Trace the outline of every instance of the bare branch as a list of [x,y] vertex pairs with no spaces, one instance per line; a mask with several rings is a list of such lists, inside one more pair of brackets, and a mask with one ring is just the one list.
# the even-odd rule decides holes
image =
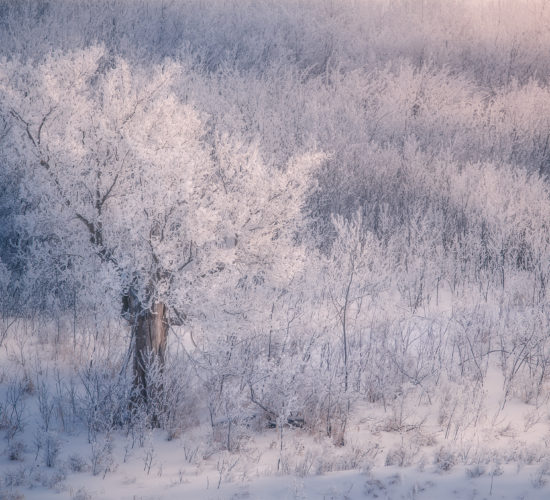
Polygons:
[[41,143],[41,134],[43,127],[46,122],[48,118],[55,109],[53,106],[43,118],[38,129],[37,138],[37,144],[40,145]]
[[26,132],[29,138],[35,147],[38,147],[36,142],[33,136],[30,131],[30,124],[19,115],[15,110],[11,109],[10,113],[13,117],[17,119],[22,123],[24,124]]
[[187,260],[178,268],[178,272],[180,272],[186,267],[193,261],[193,257],[192,250],[193,243],[191,242],[189,246],[189,255]]
[[101,207],[102,207],[109,197],[118,179],[119,175],[118,172],[114,177],[113,181],[108,189],[101,199],[99,205]]

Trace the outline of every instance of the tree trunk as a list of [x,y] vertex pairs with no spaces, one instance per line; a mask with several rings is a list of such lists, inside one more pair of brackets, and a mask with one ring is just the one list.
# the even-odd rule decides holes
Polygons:
[[161,372],[164,366],[168,327],[166,316],[166,307],[164,303],[159,302],[153,304],[151,308],[138,314],[132,327],[133,331],[134,345],[134,382],[135,386],[139,391],[144,402],[147,403],[148,396],[153,395],[163,389],[158,383],[153,387],[148,387],[149,383],[147,373],[148,368],[151,363],[157,363],[157,367]]
[[168,331],[167,308],[163,302],[154,302],[150,308],[145,308],[131,288],[128,293],[123,299],[123,314],[130,323],[134,345],[133,360],[134,388],[135,392],[134,403],[144,405],[151,413],[153,425],[158,425],[158,414],[161,409],[157,407],[163,390],[161,379],[153,380],[149,371],[154,368],[157,376],[162,374],[164,366]]

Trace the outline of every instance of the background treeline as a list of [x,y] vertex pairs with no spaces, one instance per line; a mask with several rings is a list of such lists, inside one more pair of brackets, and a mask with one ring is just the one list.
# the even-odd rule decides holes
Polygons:
[[[201,140],[214,152],[228,135],[253,148],[273,173],[285,168],[291,158],[315,149],[326,155],[314,178],[303,212],[305,223],[293,240],[307,249],[304,266],[284,285],[251,275],[243,265],[238,283],[226,282],[190,295],[183,328],[175,327],[165,368],[148,371],[166,390],[148,399],[163,427],[175,435],[198,423],[209,422],[215,446],[235,450],[252,421],[279,425],[282,449],[284,424],[299,425],[328,434],[338,445],[345,442],[349,419],[359,403],[382,405],[389,413],[388,430],[398,430],[412,424],[403,408],[412,401],[437,406],[446,438],[455,439],[476,421],[488,366],[494,360],[504,375],[506,397],[518,396],[535,405],[547,401],[550,363],[548,280],[550,269],[550,89],[550,3],[543,1],[261,1],[89,1],[0,1],[0,55],[33,67],[52,55],[102,46],[106,68],[120,57],[135,69],[175,61],[184,67],[176,83],[178,98],[200,110],[206,131]],[[127,366],[127,333],[118,302],[105,300],[64,268],[31,266],[29,246],[39,244],[17,224],[30,208],[19,194],[22,165],[14,163],[6,146],[0,152],[0,279],[4,337],[22,335],[22,324],[57,325],[56,340],[73,346],[70,356],[77,361],[95,359],[83,369],[77,367],[72,390],[58,391],[65,424],[83,419],[92,433],[148,420],[129,404],[133,385]],[[9,119],[0,116],[0,140],[9,134]],[[33,336],[50,330],[36,325]]]

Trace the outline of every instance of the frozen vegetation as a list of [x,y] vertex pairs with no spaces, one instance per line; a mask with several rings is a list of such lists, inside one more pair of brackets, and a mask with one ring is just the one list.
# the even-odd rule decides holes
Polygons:
[[550,1],[546,0],[0,0],[0,500],[185,499],[549,499],[550,486]]

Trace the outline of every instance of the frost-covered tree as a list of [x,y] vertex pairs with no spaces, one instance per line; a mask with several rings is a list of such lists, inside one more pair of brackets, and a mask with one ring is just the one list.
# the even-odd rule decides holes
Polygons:
[[88,295],[88,302],[101,302],[106,296],[130,323],[134,345],[134,369],[136,385],[146,394],[146,365],[152,356],[163,364],[169,323],[188,315],[194,295],[216,293],[211,281],[222,274],[226,285],[233,279],[247,275],[278,280],[300,262],[294,238],[311,167],[319,161],[314,154],[292,159],[284,172],[269,172],[260,160],[253,143],[247,145],[233,137],[206,130],[200,111],[177,96],[174,85],[183,78],[184,68],[169,62],[149,68],[136,67],[98,47],[70,53],[54,53],[37,65],[15,61],[0,64],[2,114],[9,117],[11,127],[2,144],[10,164],[19,166],[23,175],[22,192],[28,207],[19,221],[31,242],[29,273],[52,269],[78,283]]

